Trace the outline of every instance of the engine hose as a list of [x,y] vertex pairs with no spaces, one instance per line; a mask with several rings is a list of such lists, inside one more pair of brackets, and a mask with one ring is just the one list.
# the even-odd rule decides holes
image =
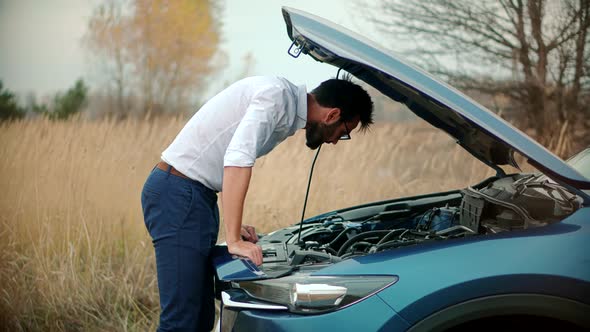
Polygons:
[[390,239],[398,233],[402,233],[407,229],[400,228],[402,229],[393,229],[378,242],[377,245],[384,243]]
[[329,253],[333,255],[337,255],[337,251],[330,247],[323,247],[322,249],[326,250]]
[[359,234],[351,238],[344,243],[341,247],[338,252],[338,256],[340,256],[344,254],[349,249],[352,244],[360,240],[371,237],[377,235],[385,235],[389,233],[391,231],[387,230],[376,230],[374,231],[370,231]]
[[358,231],[358,229],[354,228],[346,228],[340,232],[328,245],[330,247],[332,247],[339,241],[351,230]]
[[358,241],[350,246],[350,250],[351,249],[354,251],[352,252],[359,250],[359,247],[365,246],[363,247],[367,248],[365,247],[370,247],[374,245],[374,243],[372,243],[365,241]]

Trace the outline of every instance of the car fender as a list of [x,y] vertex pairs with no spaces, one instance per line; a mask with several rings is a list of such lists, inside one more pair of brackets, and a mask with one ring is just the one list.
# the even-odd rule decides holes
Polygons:
[[440,310],[417,322],[408,331],[412,332],[431,331],[443,331],[470,322],[486,318],[511,315],[526,315],[556,319],[574,324],[581,327],[590,328],[590,318],[587,314],[590,310],[590,306],[580,302],[565,298],[542,294],[503,294],[478,298],[456,304]]
[[[534,294],[554,298],[565,299],[583,304],[588,307],[590,303],[588,296],[590,292],[590,283],[581,280],[560,276],[533,274],[519,274],[488,277],[461,282],[442,288],[425,296],[420,297],[402,306],[395,301],[401,297],[395,295],[403,290],[395,289],[395,285],[380,293],[380,297],[411,325],[413,325],[434,314],[461,303],[465,303],[477,299],[499,296],[509,296],[517,294]],[[509,307],[498,305],[498,313],[503,312]],[[518,310],[512,314],[524,314]],[[490,302],[490,304],[498,304],[498,302]],[[556,309],[550,306],[546,309]],[[536,304],[530,307],[536,308]],[[488,314],[494,314],[491,310]]]

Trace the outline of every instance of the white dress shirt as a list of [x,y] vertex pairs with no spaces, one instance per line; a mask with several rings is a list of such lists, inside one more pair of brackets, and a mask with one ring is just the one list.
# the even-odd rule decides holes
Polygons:
[[281,77],[262,77],[258,76],[243,79],[231,85],[204,104],[188,122],[171,144],[162,154],[161,159],[188,177],[200,182],[212,190],[221,191],[224,166],[252,167],[256,159],[268,153],[278,144],[305,126],[307,118],[307,91],[305,86],[297,86]]

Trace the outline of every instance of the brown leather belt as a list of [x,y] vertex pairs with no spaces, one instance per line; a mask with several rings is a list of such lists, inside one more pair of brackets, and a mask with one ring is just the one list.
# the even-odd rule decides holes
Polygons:
[[170,173],[177,176],[188,179],[190,179],[190,178],[180,172],[170,165],[163,161],[161,161],[155,166],[158,168],[164,171],[168,172],[168,171],[170,167]]

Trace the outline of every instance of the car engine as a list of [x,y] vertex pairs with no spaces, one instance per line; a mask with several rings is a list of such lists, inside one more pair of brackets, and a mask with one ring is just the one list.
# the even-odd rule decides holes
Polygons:
[[517,174],[499,178],[491,178],[476,186],[466,188],[462,190],[377,203],[324,214],[305,221],[299,235],[300,225],[296,225],[279,230],[262,237],[259,242],[263,249],[264,271],[275,277],[287,272],[286,266],[294,267],[311,264],[332,263],[358,256],[434,241],[520,230],[558,222],[581,207],[581,200],[561,186],[542,176],[531,174]]

